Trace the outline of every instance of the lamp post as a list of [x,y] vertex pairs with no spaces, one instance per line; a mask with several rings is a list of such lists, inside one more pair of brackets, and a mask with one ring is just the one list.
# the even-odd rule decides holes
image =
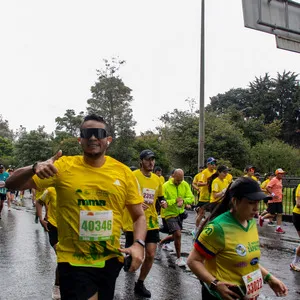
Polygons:
[[201,38],[200,61],[200,86],[199,109],[199,121],[198,152],[198,167],[202,165],[204,165],[204,146],[205,138],[204,117],[204,101],[205,91],[204,87],[205,81],[204,83],[205,71],[205,64],[204,60],[205,54],[205,0],[202,0],[201,5]]

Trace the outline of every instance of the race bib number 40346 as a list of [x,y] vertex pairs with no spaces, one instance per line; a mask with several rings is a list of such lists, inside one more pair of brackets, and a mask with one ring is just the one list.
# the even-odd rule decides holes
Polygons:
[[112,234],[113,222],[113,214],[111,210],[107,211],[89,211],[81,210],[80,213],[80,217],[79,240],[86,241],[100,241],[107,240],[111,239]]

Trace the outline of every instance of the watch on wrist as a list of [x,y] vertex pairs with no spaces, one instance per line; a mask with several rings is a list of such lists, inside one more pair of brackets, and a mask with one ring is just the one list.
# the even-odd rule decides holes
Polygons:
[[140,239],[135,239],[137,240],[133,241],[139,244],[144,248],[145,248],[145,242],[144,241]]
[[32,166],[32,170],[35,175],[36,173],[36,167],[38,163],[39,162],[35,162]]
[[210,283],[209,289],[210,288],[212,290],[216,290],[217,284],[217,283],[220,281],[216,279],[214,280]]

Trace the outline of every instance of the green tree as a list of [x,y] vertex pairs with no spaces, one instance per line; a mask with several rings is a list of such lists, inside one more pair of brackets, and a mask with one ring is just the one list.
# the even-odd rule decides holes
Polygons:
[[206,118],[205,129],[206,140],[205,143],[205,148],[206,156],[212,156],[218,159],[230,161],[231,165],[235,168],[239,169],[243,169],[245,165],[249,161],[250,155],[250,144],[247,138],[245,138],[242,130],[236,127],[234,123],[229,122],[227,118],[221,115],[219,116],[213,113],[207,113],[205,117]]
[[272,139],[274,140],[268,140],[261,143],[256,144],[252,149],[251,154],[251,158],[252,164],[258,168],[260,172],[274,172],[278,168],[282,168],[287,171],[289,175],[300,175],[300,150],[296,149],[280,140]]
[[53,147],[52,140],[52,136],[44,131],[44,126],[38,126],[37,130],[33,130],[28,133],[23,126],[22,129],[20,133],[19,132],[19,137],[15,145],[15,155],[18,166],[23,166],[32,164],[37,161],[43,161],[51,157],[53,153],[52,148]]
[[182,111],[175,109],[173,112],[164,114],[160,119],[164,125],[159,128],[162,146],[166,153],[166,159],[171,162],[170,168],[183,168],[186,174],[193,174],[197,171],[198,135],[198,119],[195,113],[193,113],[186,111]]
[[132,160],[132,165],[139,167],[139,155],[142,150],[148,149],[152,150],[155,154],[156,158],[156,162],[155,164],[156,166],[160,166],[165,174],[170,170],[170,163],[166,155],[166,151],[164,150],[163,145],[161,142],[161,136],[151,131],[146,131],[136,138],[134,144],[135,155],[133,159]]
[[14,131],[10,130],[8,121],[3,119],[2,115],[0,115],[0,137],[7,138],[12,141],[13,139],[13,132]]
[[114,58],[110,61],[104,59],[105,67],[103,70],[97,70],[98,79],[94,86],[91,87],[92,98],[87,101],[88,105],[87,109],[88,113],[95,113],[103,117],[108,124],[109,133],[111,134],[114,140],[110,147],[109,152],[110,155],[127,164],[130,164],[131,157],[134,153],[132,146],[135,136],[134,127],[136,123],[133,119],[133,113],[130,105],[133,99],[131,95],[131,89],[125,85],[123,81],[118,74],[119,69],[125,62]]
[[56,126],[55,132],[57,136],[60,136],[64,138],[68,136],[69,137],[79,137],[79,129],[84,117],[84,113],[82,110],[77,116],[73,109],[67,109],[63,117],[56,117],[55,121],[57,125]]
[[15,163],[14,161],[13,154],[13,144],[11,140],[0,136],[0,163],[5,165],[6,167]]
[[73,156],[74,155],[78,155],[82,154],[82,149],[76,137],[69,137],[71,138],[66,138],[60,141],[60,143],[55,145],[55,151],[53,152],[57,152],[58,150],[62,150],[62,154],[67,156],[69,155]]

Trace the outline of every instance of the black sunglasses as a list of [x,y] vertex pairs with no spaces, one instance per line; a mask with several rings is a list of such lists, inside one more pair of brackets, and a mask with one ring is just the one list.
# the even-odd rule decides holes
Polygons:
[[81,129],[80,132],[80,137],[83,138],[89,139],[93,136],[98,139],[102,139],[107,137],[107,133],[105,129],[101,128],[87,128],[85,129]]

